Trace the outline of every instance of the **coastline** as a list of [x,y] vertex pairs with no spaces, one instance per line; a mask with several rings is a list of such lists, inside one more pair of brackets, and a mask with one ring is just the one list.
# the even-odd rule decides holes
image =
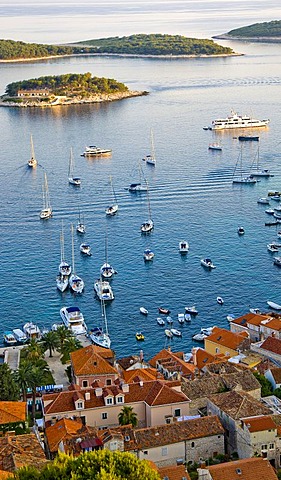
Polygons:
[[30,107],[43,108],[59,106],[71,105],[76,104],[88,104],[108,102],[116,101],[139,96],[145,96],[150,93],[146,91],[132,91],[127,91],[108,94],[97,94],[86,98],[76,97],[72,98],[64,96],[59,96],[55,97],[52,101],[47,102],[41,101],[37,101],[33,98],[30,100],[27,99],[21,103],[13,102],[5,102],[2,100],[5,96],[0,97],[0,107],[30,108]]
[[232,40],[244,42],[251,42],[270,43],[281,43],[281,37],[237,37],[226,34],[220,34],[222,35],[217,35],[212,37],[213,39],[226,40]]

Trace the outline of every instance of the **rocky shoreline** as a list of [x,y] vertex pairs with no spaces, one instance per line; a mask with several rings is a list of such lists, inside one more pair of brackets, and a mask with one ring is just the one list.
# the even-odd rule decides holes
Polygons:
[[239,41],[252,42],[271,43],[281,43],[281,37],[237,37],[226,34],[220,34],[222,35],[217,35],[212,37],[213,39],[226,40],[232,40]]
[[[55,96],[49,101],[42,101],[42,99],[34,99],[36,98],[28,99],[22,99],[22,102],[4,101],[7,97],[5,96],[0,97],[0,107],[15,107],[20,108],[37,107],[42,108],[60,106],[70,105],[77,104],[89,104],[115,101],[122,100],[126,98],[129,98],[147,95],[150,93],[146,91],[132,91],[127,91],[108,94],[98,94],[85,98],[77,96],[72,98],[73,97],[61,96]],[[16,97],[17,101],[20,97]]]

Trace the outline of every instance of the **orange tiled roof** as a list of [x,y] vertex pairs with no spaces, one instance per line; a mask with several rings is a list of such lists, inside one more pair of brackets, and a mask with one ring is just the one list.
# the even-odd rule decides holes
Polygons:
[[117,370],[104,358],[105,352],[102,351],[107,349],[97,350],[97,346],[91,345],[71,353],[71,361],[74,373],[75,376],[84,375],[95,375],[118,374]]
[[171,357],[176,357],[176,359],[183,358],[184,353],[182,352],[173,352],[169,349],[163,349],[157,353],[153,358],[149,360],[149,364],[153,366],[151,367],[156,367],[156,364],[157,360],[158,360]]
[[273,337],[269,337],[261,344],[260,348],[270,351],[277,354],[281,355],[281,340],[278,339]]
[[268,316],[264,315],[256,314],[250,312],[246,314],[239,317],[235,319],[230,323],[235,324],[245,327],[246,328],[247,328],[247,324],[256,325],[256,326],[260,325],[262,321],[268,319]]
[[9,478],[14,478],[13,474],[11,472],[3,471],[5,470],[0,470],[0,480],[3,480]]
[[163,375],[159,374],[159,372],[154,368],[142,368],[144,369],[140,369],[128,370],[123,372],[123,377],[126,383],[128,383],[139,382],[140,380],[145,381],[149,381],[156,380],[160,376],[163,380]]
[[279,319],[273,318],[275,319],[270,319],[267,323],[263,324],[266,328],[269,328],[273,330],[280,331],[281,329],[281,320]]
[[275,423],[271,417],[266,415],[263,415],[263,416],[244,418],[241,419],[247,427],[248,429],[251,433],[256,432],[268,430],[275,429],[277,428]]
[[59,444],[63,439],[69,438],[80,430],[82,426],[80,419],[75,420],[67,419],[63,418],[55,423],[55,424],[50,426],[45,429],[45,433],[49,447],[50,452],[57,452]]
[[27,417],[27,406],[26,402],[0,401],[0,423],[1,425],[10,423],[25,422]]
[[186,470],[184,465],[174,465],[172,466],[167,466],[158,468],[158,471],[161,477],[161,479],[176,480],[181,480],[185,479],[187,480],[191,480],[189,475],[187,471]]
[[47,461],[43,450],[35,434],[31,433],[32,434],[13,435],[7,434],[3,437],[0,438],[0,469],[8,471],[13,471],[24,466],[31,465],[35,465],[39,468],[44,465]]
[[277,480],[277,476],[274,471],[268,460],[261,458],[250,458],[221,464],[208,467],[212,480],[252,480],[256,478],[260,480]]
[[267,415],[271,414],[271,410],[253,397],[246,393],[242,392],[232,391],[213,395],[209,396],[209,401],[216,405],[219,409],[228,415],[235,420],[239,420],[240,418],[257,416],[262,415]]
[[205,343],[210,342],[220,345],[224,346],[233,350],[236,350],[241,344],[243,342],[248,338],[248,336],[247,332],[235,333],[232,332],[228,330],[217,327],[214,327],[212,334],[205,339]]
[[[179,371],[183,375],[188,375],[193,376],[196,368],[194,364],[185,362],[183,358],[183,352],[177,352],[173,353],[172,351],[167,349],[163,349],[154,356],[149,362],[152,367],[156,367],[158,362],[162,364],[165,369],[172,371]],[[169,370],[169,365],[171,367]]]
[[281,383],[281,368],[279,367],[271,367],[270,370],[273,377],[276,383],[277,384]]

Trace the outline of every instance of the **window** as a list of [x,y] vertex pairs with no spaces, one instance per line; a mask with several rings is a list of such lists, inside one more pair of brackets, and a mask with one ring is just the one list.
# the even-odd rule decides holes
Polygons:
[[195,446],[195,442],[191,442],[191,448],[194,448]]
[[119,396],[118,398],[117,396],[117,403],[124,403],[124,397],[123,396]]
[[274,449],[274,443],[270,443],[269,445],[269,449],[272,450]]
[[170,424],[171,422],[171,418],[166,418],[166,424]]
[[145,450],[143,451],[144,455],[148,455],[148,450]]
[[113,403],[113,398],[111,397],[107,398],[106,399],[106,404],[108,405],[112,405]]
[[116,451],[117,449],[117,443],[115,440],[114,442],[110,442],[110,450],[112,451]]
[[219,351],[219,348],[216,348],[215,350],[215,354],[216,352],[218,355]]
[[261,446],[261,450],[267,450],[268,447],[267,444],[265,444]]
[[112,383],[111,379],[107,379],[106,381],[106,385],[110,386]]
[[168,452],[168,448],[166,447],[162,447],[162,456],[167,456]]
[[88,381],[87,380],[83,380],[82,387],[83,385],[83,389],[84,388],[88,387]]
[[106,420],[108,418],[108,414],[105,412],[106,413],[102,413],[101,416],[102,420]]
[[181,409],[175,409],[174,416],[176,417],[180,417],[181,415]]
[[83,407],[83,402],[77,402],[77,409],[82,409]]

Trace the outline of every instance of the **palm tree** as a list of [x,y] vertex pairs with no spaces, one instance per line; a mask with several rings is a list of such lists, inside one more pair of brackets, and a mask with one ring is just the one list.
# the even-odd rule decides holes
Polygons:
[[59,350],[60,352],[62,348],[65,341],[73,336],[72,332],[65,327],[64,325],[61,325],[57,327],[56,333],[59,340]]
[[50,373],[50,370],[46,361],[42,359],[38,359],[37,362],[32,365],[30,370],[27,376],[27,382],[32,391],[32,421],[34,425],[36,406],[36,399],[37,387],[44,385],[48,382],[49,377]]
[[44,352],[49,349],[49,357],[52,357],[53,355],[53,351],[57,349],[59,347],[60,343],[60,341],[56,331],[49,330],[42,338],[43,343],[42,344],[42,348]]
[[137,418],[137,414],[133,411],[133,407],[129,406],[124,406],[123,408],[118,415],[119,424],[122,425],[126,425],[130,424],[134,427],[136,427],[138,422]]
[[38,359],[43,357],[43,354],[42,347],[39,343],[36,338],[31,338],[31,339],[28,345],[24,347],[22,351],[23,357],[27,359],[32,361],[36,361]]
[[22,360],[18,369],[19,370],[15,370],[14,377],[22,393],[22,397],[24,402],[26,401],[27,397],[27,390],[29,386],[28,379],[29,376],[32,368],[32,364],[26,360]]
[[65,363],[70,360],[70,353],[82,348],[82,344],[81,343],[76,337],[72,335],[72,336],[66,339],[60,349],[61,357],[61,363]]

